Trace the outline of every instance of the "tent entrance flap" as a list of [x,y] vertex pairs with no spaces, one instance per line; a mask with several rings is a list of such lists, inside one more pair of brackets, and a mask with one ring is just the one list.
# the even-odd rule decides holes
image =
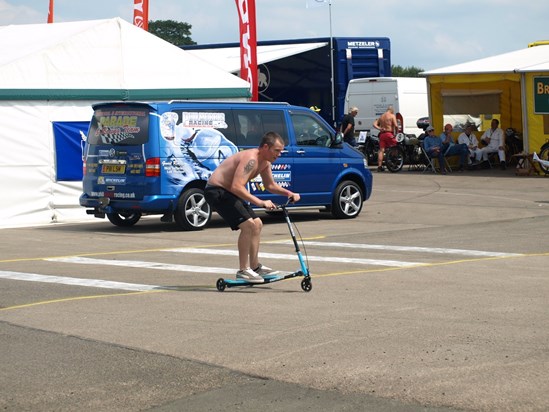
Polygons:
[[472,115],[476,115],[488,113],[500,113],[500,100],[502,92],[501,90],[442,90],[442,105],[444,114],[458,114],[467,113]]

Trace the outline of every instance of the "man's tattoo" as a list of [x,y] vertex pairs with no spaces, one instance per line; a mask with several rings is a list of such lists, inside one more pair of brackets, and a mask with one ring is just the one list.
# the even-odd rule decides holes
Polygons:
[[253,169],[255,165],[255,161],[256,160],[252,159],[245,165],[244,170],[244,171],[246,175],[250,173]]

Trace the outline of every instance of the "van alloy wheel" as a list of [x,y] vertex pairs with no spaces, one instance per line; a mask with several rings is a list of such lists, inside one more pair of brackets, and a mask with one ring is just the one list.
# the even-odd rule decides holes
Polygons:
[[211,218],[212,211],[204,196],[203,190],[196,188],[192,188],[182,193],[178,201],[177,209],[174,214],[175,221],[180,228],[187,231],[200,230],[206,227]]
[[332,215],[337,218],[353,218],[359,215],[363,204],[363,196],[360,188],[354,181],[343,181],[338,186],[334,194],[331,210]]

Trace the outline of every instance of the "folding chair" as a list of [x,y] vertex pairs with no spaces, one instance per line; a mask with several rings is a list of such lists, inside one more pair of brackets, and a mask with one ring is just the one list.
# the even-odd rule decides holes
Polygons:
[[[424,141],[422,140],[420,144],[421,149],[425,158],[426,166],[422,173],[424,173],[429,170],[430,170],[434,173],[436,173],[440,172],[440,165],[438,165],[438,158],[433,158],[429,157],[424,147]],[[452,170],[445,156],[444,158],[444,162],[446,170],[451,172]],[[437,164],[438,166],[438,172],[437,169]]]

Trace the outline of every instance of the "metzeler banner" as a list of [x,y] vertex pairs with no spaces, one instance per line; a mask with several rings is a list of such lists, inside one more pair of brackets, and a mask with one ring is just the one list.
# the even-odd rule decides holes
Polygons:
[[251,87],[252,101],[258,101],[258,81],[257,58],[256,20],[255,11],[255,0],[235,0],[237,7],[239,16],[240,42],[240,60],[241,62],[240,77],[249,82]]
[[134,0],[134,11],[133,24],[138,27],[142,28],[146,31],[148,31],[148,0]]

